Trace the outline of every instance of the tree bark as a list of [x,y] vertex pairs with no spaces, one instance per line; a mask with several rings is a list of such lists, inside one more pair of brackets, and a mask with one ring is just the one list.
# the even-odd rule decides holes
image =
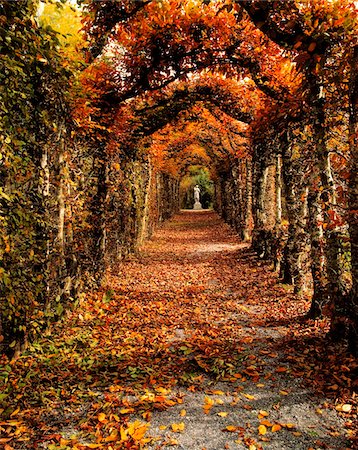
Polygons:
[[346,304],[347,294],[345,284],[342,278],[343,271],[340,260],[342,251],[339,232],[336,226],[331,219],[330,213],[335,211],[337,202],[334,182],[330,165],[329,153],[326,144],[325,121],[325,102],[324,97],[321,92],[322,88],[316,75],[310,72],[307,77],[314,135],[313,138],[313,143],[315,150],[314,156],[315,160],[314,164],[319,175],[322,191],[321,196],[324,227],[326,268],[327,272],[328,292],[330,297],[331,313],[332,316],[330,333],[333,338],[339,340],[345,336],[347,327],[347,317]]
[[349,110],[349,138],[351,163],[349,185],[349,212],[348,217],[351,247],[351,261],[352,287],[349,294],[347,307],[348,311],[349,321],[348,337],[350,350],[356,355],[358,355],[358,117],[358,45],[352,50],[351,65],[351,70],[349,90],[349,99],[350,103]]
[[285,184],[287,214],[289,223],[288,233],[288,237],[284,251],[284,262],[282,265],[282,281],[286,283],[292,282],[295,293],[301,294],[305,291],[307,283],[308,271],[308,265],[307,254],[309,254],[309,246],[308,235],[306,230],[307,222],[307,193],[308,189],[305,180],[306,167],[303,163],[305,155],[304,150],[300,148],[294,152],[293,146],[299,144],[296,144],[293,136],[284,148],[282,157],[283,163],[283,177]]
[[318,186],[311,185],[308,197],[308,209],[309,213],[308,228],[310,234],[311,252],[311,269],[313,284],[313,293],[311,301],[310,309],[307,315],[308,317],[313,319],[321,317],[323,315],[323,311],[328,302],[327,285],[327,275],[325,270],[324,255],[324,240],[322,224],[322,210],[319,198]]
[[252,227],[253,220],[252,213],[252,163],[251,159],[247,156],[246,163],[246,167],[245,165],[246,173],[245,196],[246,196],[244,216],[244,224],[243,237],[244,241],[251,241]]

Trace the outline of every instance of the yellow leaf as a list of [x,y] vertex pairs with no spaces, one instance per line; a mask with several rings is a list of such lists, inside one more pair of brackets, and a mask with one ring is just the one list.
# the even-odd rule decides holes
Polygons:
[[274,432],[280,431],[282,428],[283,427],[279,424],[274,424],[272,427],[271,431]]
[[105,442],[113,442],[117,440],[118,436],[118,431],[116,430],[114,430],[110,435],[105,438],[104,439]]
[[259,416],[262,416],[259,418],[266,417],[270,414],[266,411],[262,410],[259,411]]
[[184,422],[180,422],[182,423],[173,423],[171,426],[173,432],[179,432],[177,433],[184,431],[185,427],[185,426]]
[[20,408],[17,408],[16,410],[11,413],[10,417],[14,417],[15,416],[20,412]]
[[101,422],[105,422],[106,420],[106,415],[103,413],[99,413],[98,416],[98,421]]
[[343,404],[342,407],[342,411],[345,412],[350,412],[352,408],[352,405],[348,404]]
[[279,391],[280,395],[282,395],[287,396],[288,394],[288,392],[283,390]]
[[144,423],[138,420],[136,420],[136,421],[129,424],[127,431],[128,434],[132,436],[134,440],[140,441],[144,436],[149,426],[149,424]]
[[127,430],[125,430],[121,425],[120,429],[121,441],[125,442],[126,440],[127,442],[128,438]]
[[186,415],[186,410],[184,409],[183,408],[180,412],[180,416],[183,417],[187,416]]
[[246,398],[250,400],[254,400],[255,398],[253,395],[249,394],[243,394]]
[[121,414],[125,414],[134,412],[134,409],[132,408],[124,408],[119,411]]
[[159,426],[159,429],[162,430],[162,431],[167,429],[167,426],[163,425]]
[[217,415],[221,417],[227,417],[228,413],[229,412],[218,412]]
[[213,394],[218,395],[224,395],[225,393],[223,391],[219,390],[216,390],[212,391]]
[[265,425],[260,425],[258,428],[259,434],[261,435],[265,435],[267,431],[267,429]]
[[256,445],[252,444],[249,445],[249,450],[257,450],[257,449]]
[[215,403],[215,401],[209,397],[205,397],[203,409],[205,414],[208,414],[210,410],[213,406]]

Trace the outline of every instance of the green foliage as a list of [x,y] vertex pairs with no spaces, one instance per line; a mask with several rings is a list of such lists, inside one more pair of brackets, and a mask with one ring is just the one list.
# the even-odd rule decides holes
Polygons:
[[49,226],[46,211],[46,196],[44,192],[44,174],[42,169],[43,147],[50,136],[57,127],[58,118],[64,114],[64,97],[66,81],[68,75],[62,65],[62,60],[57,51],[58,41],[56,34],[49,28],[44,29],[40,28],[34,18],[38,3],[30,0],[17,2],[3,2],[0,6],[0,45],[1,49],[0,68],[0,161],[1,165],[0,176],[3,181],[0,192],[0,288],[3,298],[0,303],[1,332],[4,336],[5,343],[15,345],[29,334],[36,332],[43,325],[42,310],[46,295],[46,264],[47,242]]
[[66,56],[68,63],[71,63],[75,65],[83,61],[83,56],[82,52],[85,46],[85,42],[83,34],[81,32],[82,24],[80,11],[65,0],[61,3],[57,2],[53,3],[46,3],[39,17],[40,25],[44,28],[50,27],[51,29],[56,31],[60,46],[60,51]]
[[204,209],[212,208],[212,203],[214,196],[214,184],[211,179],[209,170],[205,167],[199,166],[190,166],[186,174],[182,179],[180,184],[181,200],[181,207],[184,209],[193,209],[193,190],[195,185],[199,185],[200,191],[201,202]]

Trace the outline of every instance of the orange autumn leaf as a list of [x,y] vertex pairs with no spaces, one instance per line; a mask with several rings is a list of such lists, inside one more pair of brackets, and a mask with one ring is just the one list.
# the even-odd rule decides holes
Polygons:
[[97,417],[99,422],[105,422],[106,420],[106,415],[103,413],[99,413]]
[[288,368],[286,367],[278,367],[276,370],[277,373],[283,373],[288,371]]
[[127,434],[131,436],[134,440],[139,441],[143,438],[149,426],[150,425],[137,420],[134,422],[130,423],[127,430]]
[[237,426],[232,425],[228,425],[228,427],[227,425],[223,431],[234,432],[238,431],[239,427]]
[[212,398],[206,396],[204,400],[204,402],[203,409],[205,414],[208,414],[212,407],[214,406],[215,402]]

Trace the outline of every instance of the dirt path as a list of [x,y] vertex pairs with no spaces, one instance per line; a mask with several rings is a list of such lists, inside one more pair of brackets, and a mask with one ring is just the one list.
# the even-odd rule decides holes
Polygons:
[[246,245],[241,243],[214,212],[182,212],[159,230],[142,250],[140,256],[132,258],[113,270],[103,291],[87,296],[67,318],[12,366],[4,362],[3,374],[7,372],[2,399],[8,404],[2,409],[5,419],[0,423],[1,438],[6,450],[39,448],[64,449],[104,448],[110,450],[130,448],[178,448],[187,450],[256,449],[351,449],[355,416],[353,389],[356,365],[348,356],[336,357],[337,349],[327,347],[323,338],[328,323],[323,321],[305,322],[301,320],[308,306],[307,302],[295,298],[288,287],[278,284],[269,266],[257,260]]

